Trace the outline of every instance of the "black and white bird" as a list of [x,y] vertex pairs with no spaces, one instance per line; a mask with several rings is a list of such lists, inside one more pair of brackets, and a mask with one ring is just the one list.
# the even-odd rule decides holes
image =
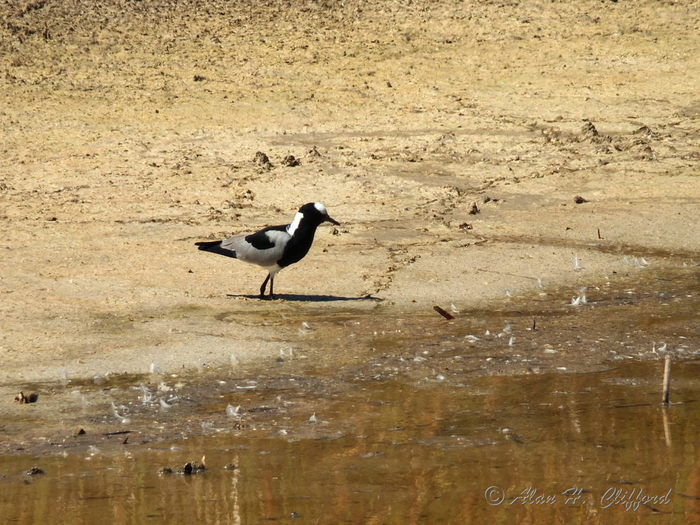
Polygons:
[[269,298],[274,300],[273,285],[276,274],[282,269],[301,260],[305,257],[311,247],[317,227],[324,222],[340,225],[337,221],[330,217],[324,205],[317,203],[308,203],[300,208],[291,224],[269,227],[252,234],[234,236],[222,241],[199,242],[195,243],[201,250],[219,254],[263,267],[269,272],[260,289],[260,297],[264,300],[266,287],[269,280]]

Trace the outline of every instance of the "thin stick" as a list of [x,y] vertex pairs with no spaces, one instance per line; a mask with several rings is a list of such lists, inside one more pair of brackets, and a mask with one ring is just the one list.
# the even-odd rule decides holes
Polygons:
[[436,312],[443,316],[445,319],[452,320],[456,318],[447,312],[440,307],[436,305],[433,308]]
[[667,410],[663,409],[662,412],[664,428],[665,440],[667,447],[671,448],[672,442],[669,420]]
[[670,378],[671,370],[671,356],[667,355],[665,359],[665,363],[663,383],[663,396],[662,405],[669,405],[669,396],[670,384],[671,376]]

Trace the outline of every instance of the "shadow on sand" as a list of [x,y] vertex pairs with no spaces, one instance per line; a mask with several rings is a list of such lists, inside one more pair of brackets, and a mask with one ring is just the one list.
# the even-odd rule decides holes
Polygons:
[[[371,301],[380,302],[384,300],[381,298],[368,295],[360,297],[350,297],[327,295],[313,295],[291,294],[275,294],[274,301],[283,300],[293,302],[318,302],[363,301]],[[227,297],[263,300],[268,301],[270,300],[268,296],[262,298],[258,295],[232,294],[227,294]]]

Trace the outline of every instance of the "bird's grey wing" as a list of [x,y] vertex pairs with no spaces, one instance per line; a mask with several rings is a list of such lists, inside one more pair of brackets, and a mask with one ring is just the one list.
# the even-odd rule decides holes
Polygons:
[[243,261],[265,267],[270,267],[275,266],[282,256],[286,245],[291,237],[286,231],[285,226],[280,227],[273,227],[267,228],[257,233],[245,236],[234,236],[222,242],[222,247],[236,252],[237,258]]
[[241,241],[245,242],[245,235],[237,235],[239,236],[234,236],[226,239],[220,242],[220,247],[225,250],[233,251],[234,252],[238,252],[239,248],[241,245]]

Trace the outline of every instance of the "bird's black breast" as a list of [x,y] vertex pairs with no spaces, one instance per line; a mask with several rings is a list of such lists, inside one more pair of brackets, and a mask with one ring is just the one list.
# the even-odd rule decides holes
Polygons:
[[313,242],[316,226],[311,227],[302,224],[297,230],[292,238],[286,246],[282,257],[277,264],[281,267],[285,267],[300,261],[309,251]]
[[254,248],[258,250],[266,250],[275,247],[275,243],[266,235],[266,232],[271,231],[285,231],[287,226],[271,226],[273,227],[268,227],[260,231],[245,237],[245,241],[249,243]]

